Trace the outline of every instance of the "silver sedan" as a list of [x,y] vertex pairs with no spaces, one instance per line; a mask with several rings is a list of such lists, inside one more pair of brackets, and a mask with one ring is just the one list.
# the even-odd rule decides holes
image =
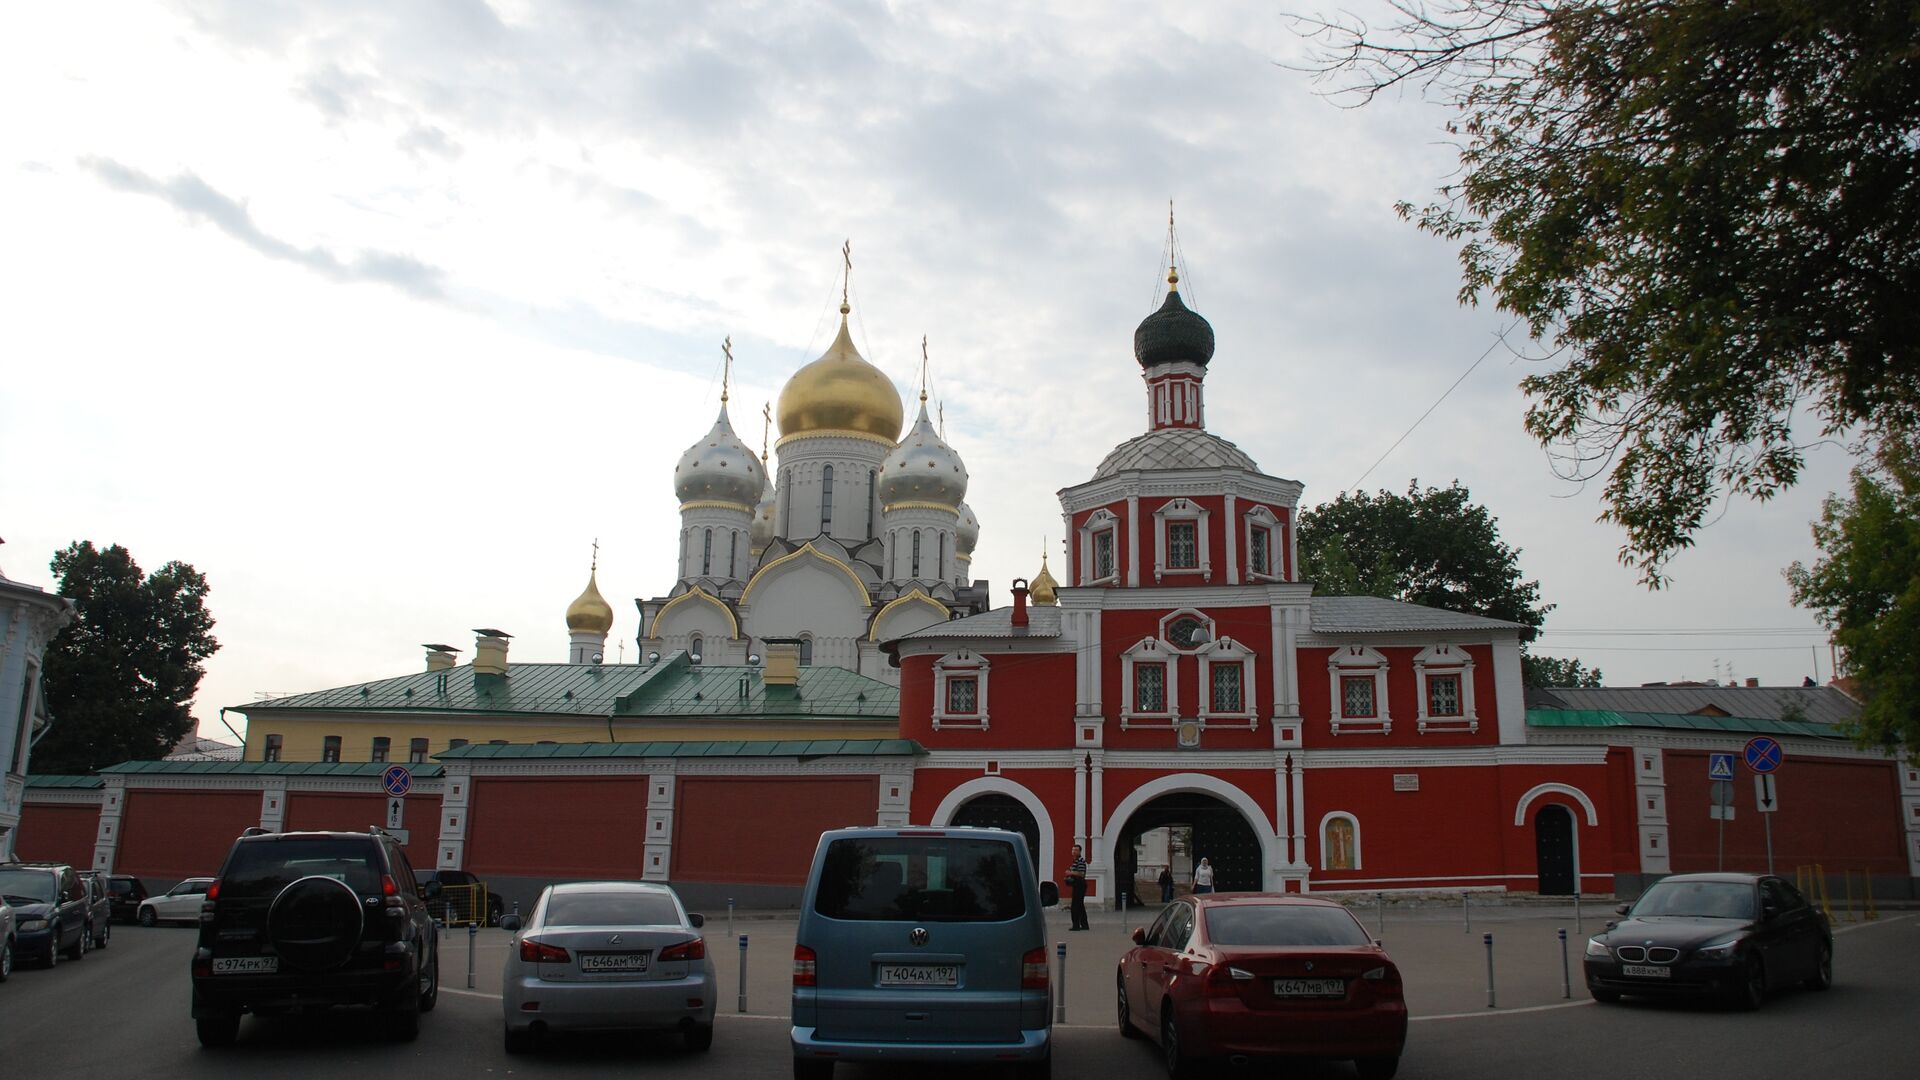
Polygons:
[[573,882],[546,887],[526,920],[509,914],[500,925],[514,933],[505,962],[503,997],[505,1049],[512,1054],[528,1051],[548,1032],[678,1030],[692,1051],[711,1047],[716,1006],[714,969],[701,934],[702,916],[687,913],[670,886],[634,882]]

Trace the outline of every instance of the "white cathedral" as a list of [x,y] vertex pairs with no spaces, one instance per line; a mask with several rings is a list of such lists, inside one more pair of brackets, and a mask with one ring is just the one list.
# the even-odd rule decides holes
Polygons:
[[[638,646],[643,656],[684,650],[698,663],[739,665],[757,661],[769,640],[797,644],[800,664],[839,667],[897,685],[898,675],[878,643],[989,607],[986,583],[968,578],[980,525],[966,502],[967,468],[930,421],[923,388],[918,418],[903,438],[903,404],[890,379],[858,353],[848,333],[849,305],[842,300],[839,333],[824,354],[792,375],[778,397],[775,469],[741,440],[729,419],[725,390],[714,427],[682,455],[673,473],[681,520],[677,582],[666,596],[639,602]],[[586,591],[567,609],[571,663],[599,662],[614,615],[591,576]]]

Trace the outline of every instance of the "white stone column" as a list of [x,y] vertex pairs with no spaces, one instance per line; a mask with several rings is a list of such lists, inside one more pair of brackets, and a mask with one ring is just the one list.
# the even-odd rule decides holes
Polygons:
[[911,824],[911,806],[913,774],[908,766],[897,771],[883,771],[879,778],[879,797],[876,809],[876,824],[882,827],[903,827]]
[[676,776],[670,771],[650,773],[645,828],[643,880],[665,881],[670,879],[671,869],[673,819],[676,802]]
[[102,775],[103,787],[92,868],[110,874],[117,855],[117,848],[124,821],[126,791],[124,775],[110,773]]
[[444,776],[439,839],[436,866],[441,869],[461,869],[464,865],[464,854],[473,780],[470,767],[463,763],[447,764]]
[[[1665,802],[1664,766],[1663,753],[1659,748],[1635,746],[1634,757],[1636,814],[1640,843],[1640,869],[1643,874],[1666,874],[1671,872],[1670,851],[1670,833]],[[1573,822],[1576,841],[1582,820],[1575,808],[1569,808],[1569,815]]]

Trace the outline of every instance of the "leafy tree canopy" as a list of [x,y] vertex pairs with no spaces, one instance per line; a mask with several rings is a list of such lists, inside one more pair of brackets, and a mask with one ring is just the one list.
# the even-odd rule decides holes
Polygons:
[[170,562],[151,575],[144,574],[124,546],[98,547],[80,540],[55,554],[51,563],[59,593],[76,603],[78,617],[46,648],[42,682],[54,724],[32,753],[31,768],[38,774],[89,773],[127,760],[158,759],[197,725],[188,709],[204,672],[203,662],[219,648],[211,632],[214,621],[203,605],[209,588],[203,575],[184,562]]
[[1298,21],[1318,49],[1311,67],[1358,103],[1409,83],[1451,108],[1461,171],[1431,205],[1399,207],[1424,230],[1460,245],[1463,303],[1490,295],[1554,352],[1552,367],[1525,379],[1527,428],[1576,479],[1604,477],[1604,517],[1625,529],[1620,557],[1655,588],[1720,497],[1737,492],[1762,500],[1795,483],[1804,459],[1794,422],[1808,415],[1829,435],[1860,435],[1871,445],[1914,429],[1920,414],[1920,26],[1912,0],[1392,0],[1397,24],[1378,30],[1350,17]]
[[1578,658],[1560,658],[1527,654],[1523,659],[1523,677],[1525,686],[1530,689],[1557,688],[1600,688],[1603,684],[1603,673],[1597,668],[1589,669]]
[[1909,443],[1885,447],[1876,464],[1854,470],[1850,496],[1830,495],[1813,527],[1813,538],[1824,556],[1809,567],[1797,562],[1785,571],[1795,604],[1817,612],[1843,650],[1840,671],[1856,680],[1864,702],[1855,737],[1863,744],[1903,751],[1920,763],[1920,449]]

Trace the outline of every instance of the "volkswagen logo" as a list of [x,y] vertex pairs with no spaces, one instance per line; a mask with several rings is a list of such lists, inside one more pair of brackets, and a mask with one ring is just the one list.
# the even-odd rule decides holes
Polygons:
[[623,943],[623,937],[619,934],[613,934],[608,940],[608,945],[619,945]]
[[928,944],[930,940],[930,933],[925,927],[915,927],[910,932],[909,937],[912,944],[916,946],[924,946]]

